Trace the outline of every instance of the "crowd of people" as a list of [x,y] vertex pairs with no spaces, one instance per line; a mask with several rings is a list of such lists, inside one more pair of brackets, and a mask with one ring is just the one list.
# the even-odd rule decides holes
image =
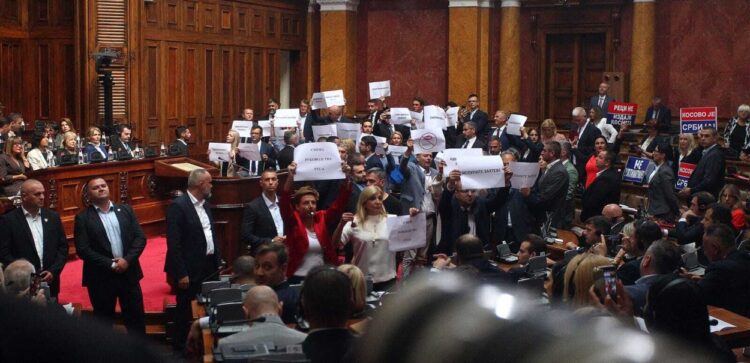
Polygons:
[[[750,318],[750,255],[747,250],[747,208],[744,195],[736,185],[725,183],[726,158],[748,159],[750,106],[742,105],[721,136],[716,128],[706,127],[695,134],[672,134],[670,110],[656,96],[643,121],[644,133],[634,133],[628,124],[618,128],[607,122],[608,85],[604,82],[588,107],[574,107],[569,133],[560,133],[553,119],[542,120],[539,128],[524,127],[517,136],[508,131],[509,111],[497,110],[492,117],[480,109],[479,96],[472,94],[459,112],[458,123],[443,130],[447,148],[480,149],[484,155],[499,155],[503,162],[504,187],[484,190],[464,189],[460,167],[445,173],[447,163],[432,153],[417,153],[410,133],[419,127],[425,100],[413,98],[411,123],[394,125],[384,98],[368,101],[369,115],[361,120],[345,118],[343,106],[329,107],[325,117],[311,110],[308,100],[300,102],[300,126],[284,130],[283,136],[264,134],[251,109],[242,110],[242,120],[254,122],[248,139],[235,130],[227,132],[231,160],[219,163],[223,175],[256,176],[262,193],[245,207],[240,236],[248,254],[235,261],[234,272],[248,287],[244,303],[251,330],[219,340],[219,346],[240,341],[274,342],[278,347],[299,344],[311,362],[357,361],[357,340],[346,328],[347,319],[370,315],[369,290],[385,294],[408,288],[411,275],[427,274],[438,280],[456,273],[465,278],[513,291],[533,280],[544,280],[544,290],[537,291],[553,309],[572,310],[584,317],[607,315],[627,321],[642,317],[653,332],[666,334],[706,351],[719,361],[731,359],[725,346],[708,333],[707,305],[715,306]],[[84,261],[84,284],[88,287],[95,315],[112,320],[118,299],[128,332],[145,333],[139,258],[146,239],[130,206],[111,202],[107,182],[97,177],[86,184],[91,206],[75,217],[76,252]],[[33,138],[34,149],[26,154],[21,140],[0,129],[7,146],[0,166],[6,195],[20,194],[23,206],[2,217],[4,227],[18,223],[30,227],[0,236],[0,261],[9,265],[5,275],[16,276],[14,264],[23,264],[29,275],[49,284],[51,298],[57,295],[67,248],[58,215],[44,208],[44,185],[23,175],[25,168],[54,165],[49,150],[77,154],[81,148],[69,121],[60,125],[61,134],[47,133]],[[199,350],[199,322],[193,322],[190,308],[204,281],[215,279],[224,268],[210,205],[212,177],[205,169],[191,171],[186,192],[171,202],[166,217],[168,249],[164,269],[178,291],[173,344],[178,352]],[[344,180],[298,181],[294,149],[303,142],[331,142],[337,144]],[[628,153],[654,161],[642,180],[646,202],[632,216],[621,207],[622,171],[617,169],[627,133],[639,139],[627,147]],[[389,244],[388,216],[425,216],[424,247],[396,252]],[[357,140],[333,136],[315,139],[313,126],[358,122],[360,130]],[[537,163],[541,172],[532,187],[512,185],[513,162]],[[109,157],[98,128],[90,128],[83,152],[91,158]],[[189,129],[178,126],[170,152],[188,154]],[[123,125],[108,147],[131,151],[129,127]],[[247,160],[239,154],[240,143],[257,143],[261,160]],[[695,164],[694,172],[678,191],[677,175],[682,163]],[[552,242],[573,253],[556,262],[545,251]],[[706,271],[696,275],[682,255],[693,253]],[[579,230],[578,240],[558,242],[559,230]],[[512,266],[498,262],[504,248],[518,257]],[[34,300],[24,280],[13,291]],[[260,119],[272,120],[279,103],[269,100],[269,114]],[[308,334],[284,326],[309,322]],[[548,270],[531,268],[541,257]],[[405,147],[404,153],[391,153],[391,146]],[[280,170],[287,170],[285,182],[280,183]]]

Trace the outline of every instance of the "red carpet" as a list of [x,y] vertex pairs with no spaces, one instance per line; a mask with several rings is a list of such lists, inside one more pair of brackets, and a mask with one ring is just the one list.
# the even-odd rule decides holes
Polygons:
[[[140,262],[144,277],[140,282],[143,294],[145,311],[150,312],[163,312],[164,297],[168,297],[170,303],[175,301],[174,295],[169,295],[170,289],[166,281],[166,275],[163,270],[167,247],[165,237],[155,237],[147,240],[146,247],[140,258]],[[82,274],[83,260],[77,259],[72,261],[68,261],[61,275],[61,285],[59,299],[60,303],[81,303],[84,308],[91,308],[87,289],[82,286]]]

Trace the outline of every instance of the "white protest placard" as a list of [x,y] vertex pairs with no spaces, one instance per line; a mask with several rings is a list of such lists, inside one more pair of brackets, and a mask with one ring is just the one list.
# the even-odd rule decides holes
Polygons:
[[411,119],[413,119],[417,121],[422,121],[423,119],[423,114],[420,112],[409,111],[410,113]]
[[511,180],[511,188],[515,189],[526,188],[531,188],[535,183],[540,171],[539,164],[536,162],[520,162],[510,161],[510,168],[513,173]]
[[442,130],[447,129],[447,116],[445,110],[438,106],[430,105],[424,107],[424,113],[423,111],[424,119],[425,129]]
[[424,247],[426,244],[426,235],[424,231],[426,230],[426,217],[425,213],[420,213],[413,217],[408,215],[402,216],[397,216],[389,215],[386,221],[389,234],[388,249],[393,252],[405,251]]
[[456,169],[461,170],[460,165],[460,158],[467,158],[480,157],[484,155],[483,150],[479,148],[461,149],[454,149],[450,148],[442,151],[442,155],[438,154],[436,157],[437,160],[439,156],[446,164],[444,168],[444,174],[449,175],[451,171]]
[[453,126],[455,127],[458,123],[458,111],[461,109],[458,107],[451,107],[446,111],[447,121],[447,126],[449,127]]
[[400,157],[407,151],[408,147],[405,146],[389,145],[388,148],[389,153],[396,159]]
[[391,122],[392,124],[397,125],[410,124],[412,118],[411,113],[408,108],[390,108]]
[[262,135],[263,137],[267,137],[271,136],[271,130],[272,128],[271,121],[267,120],[260,120],[262,121],[258,121],[258,127],[259,125],[262,129]]
[[298,127],[297,122],[300,117],[298,108],[296,109],[279,109],[275,111],[274,118],[274,127]]
[[294,151],[294,161],[297,165],[296,173],[294,177],[294,181],[321,180],[344,179],[345,175],[341,169],[341,160],[336,143],[322,142],[320,143],[307,143],[298,145]]
[[253,123],[252,121],[240,120],[234,120],[231,129],[238,131],[240,137],[250,137],[251,135],[251,128],[253,127]]
[[341,139],[348,138],[354,140],[358,140],[358,136],[362,126],[358,123],[347,123],[339,122],[336,123],[337,131],[337,136]]
[[502,158],[497,154],[492,156],[485,156],[466,158],[461,158],[460,162],[461,172],[461,184],[463,189],[468,190],[473,190],[497,188],[505,186],[505,181]]
[[336,90],[332,91],[329,91],[314,93],[311,101],[313,110],[327,108],[333,106],[344,106],[345,104],[343,90]]
[[521,136],[520,128],[524,125],[528,117],[523,115],[517,114],[512,114],[508,119],[507,124],[507,134]]
[[328,125],[314,125],[312,126],[314,138],[315,139],[311,141],[317,142],[318,138],[324,137],[337,136],[337,129],[335,124],[330,124]]
[[369,91],[370,99],[377,99],[383,97],[387,97],[391,96],[391,89],[390,80],[385,81],[373,82],[369,82]]
[[228,143],[209,143],[208,147],[209,161],[218,162],[226,161],[230,161],[231,158],[229,154],[232,146]]
[[238,146],[240,156],[246,159],[253,161],[261,161],[261,156],[258,144],[250,143],[240,143]]
[[414,153],[418,154],[423,153],[431,153],[445,150],[445,139],[442,130],[419,129],[417,130],[412,130],[410,134],[414,144]]

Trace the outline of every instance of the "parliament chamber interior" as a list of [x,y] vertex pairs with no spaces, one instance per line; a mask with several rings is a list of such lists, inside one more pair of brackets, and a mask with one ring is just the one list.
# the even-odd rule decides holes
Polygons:
[[750,362],[750,64],[747,60],[750,2],[736,0],[0,0],[0,330],[0,361],[245,362],[612,362]]

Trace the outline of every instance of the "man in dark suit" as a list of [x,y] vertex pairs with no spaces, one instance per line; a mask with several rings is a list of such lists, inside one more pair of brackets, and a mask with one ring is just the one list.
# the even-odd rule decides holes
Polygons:
[[725,158],[720,146],[717,144],[718,134],[717,130],[712,127],[705,127],[699,131],[700,145],[703,149],[702,156],[690,178],[687,187],[683,188],[679,193],[681,197],[686,198],[698,192],[705,191],[711,193],[714,197],[718,197],[720,191],[724,184],[725,162]]
[[595,138],[601,135],[601,131],[586,117],[586,110],[580,107],[577,107],[572,110],[573,121],[578,127],[577,132],[571,135],[575,160],[574,164],[576,165],[580,175],[585,175],[585,165],[586,163],[594,152]]
[[367,104],[369,113],[367,117],[367,120],[371,121],[373,125],[376,125],[380,119],[380,117],[384,110],[383,103],[380,99],[376,98],[368,100]]
[[647,110],[645,117],[644,123],[648,121],[654,120],[657,128],[660,132],[665,133],[669,133],[671,126],[671,113],[670,109],[666,106],[662,104],[662,100],[659,96],[655,96],[652,100],[652,104]]
[[480,138],[478,134],[477,125],[473,122],[465,122],[463,125],[463,133],[457,139],[455,146],[455,148],[477,148],[481,149],[486,150],[486,145]]
[[0,221],[2,225],[0,236],[0,261],[6,266],[18,259],[25,259],[34,265],[35,270],[40,272],[41,279],[49,284],[51,297],[57,297],[60,286],[59,278],[68,257],[68,246],[64,230],[58,214],[51,210],[44,208],[45,190],[41,182],[34,179],[27,179],[20,188],[22,201],[21,208],[16,208],[4,215]]
[[468,106],[463,117],[457,126],[457,132],[463,131],[462,125],[467,122],[474,122],[477,135],[484,139],[489,134],[490,130],[488,124],[489,118],[487,113],[479,109],[479,97],[475,94],[470,94],[467,101]]
[[295,131],[286,131],[284,134],[284,140],[285,146],[278,153],[277,161],[279,169],[286,169],[290,163],[294,161],[294,150],[299,142],[299,138]]
[[375,153],[377,145],[377,139],[372,136],[363,136],[360,141],[359,148],[360,154],[364,157],[365,161],[365,170],[369,170],[373,168],[385,169],[379,157]]
[[509,117],[509,113],[502,110],[498,110],[495,114],[493,120],[494,120],[495,128],[492,129],[490,135],[492,137],[496,137],[500,140],[501,144],[501,150],[504,151],[508,150],[511,146],[511,141],[506,131],[507,122]]
[[132,148],[130,144],[131,139],[132,131],[129,125],[125,124],[117,125],[117,137],[112,137],[111,148],[115,154],[115,158],[122,150],[128,153],[133,157]]
[[86,184],[86,192],[91,205],[76,215],[74,231],[76,250],[79,257],[84,261],[83,270],[83,285],[87,287],[95,315],[111,320],[115,319],[115,307],[118,298],[127,332],[145,334],[145,317],[142,292],[139,281],[144,277],[139,262],[139,258],[145,247],[146,241],[145,235],[131,207],[124,204],[114,204],[110,199],[109,187],[103,178],[94,178]]
[[311,109],[310,102],[307,98],[300,101],[299,109],[300,115],[300,120],[304,120],[303,123],[303,130],[302,130],[304,139],[305,140],[301,142],[315,142],[314,137],[312,126],[316,125],[325,124],[319,122],[319,118],[317,113]]
[[402,139],[404,142],[410,138],[410,127],[406,125],[393,125],[391,122],[391,117],[390,110],[386,108],[379,116],[379,121],[375,124],[373,132],[375,136],[385,137],[389,142],[394,131],[399,131],[402,135]]
[[[490,228],[491,224],[490,215],[498,210],[506,202],[510,187],[499,188],[497,192],[489,198],[479,196],[477,191],[463,189],[460,183],[461,174],[459,170],[453,170],[449,175],[447,186],[442,195],[439,204],[439,213],[442,223],[442,239],[434,251],[450,256],[453,252],[455,242],[461,236],[468,233],[477,236],[487,246],[490,242]],[[510,174],[506,174],[506,185],[509,185]]]
[[259,175],[263,171],[270,168],[275,170],[276,164],[276,151],[269,143],[262,141],[262,128],[259,126],[254,126],[251,130],[251,134],[250,143],[257,144],[261,157],[261,161],[253,160],[249,161],[249,176],[255,176]]
[[679,202],[674,191],[675,181],[675,176],[673,171],[666,161],[669,160],[667,155],[671,155],[671,146],[665,142],[661,142],[655,147],[652,155],[654,160],[657,165],[654,171],[650,174],[646,176],[646,182],[648,186],[648,214],[673,223],[675,217],[679,215]]
[[[539,232],[535,225],[535,219],[529,210],[522,194],[516,189],[511,189],[506,202],[502,204],[495,214],[493,219],[491,243],[499,243],[505,240],[509,245],[510,249],[514,252],[518,251],[521,242],[525,239],[528,234]],[[513,152],[502,152],[502,157],[504,165],[509,165],[511,161],[516,161]],[[497,193],[498,189],[490,191],[490,194]]]
[[189,156],[188,142],[191,137],[191,132],[187,126],[178,126],[175,131],[176,140],[170,148],[175,150],[174,154],[182,156]]
[[601,82],[599,86],[597,95],[591,97],[590,102],[590,107],[598,106],[602,111],[605,115],[608,111],[608,106],[609,102],[617,101],[614,98],[608,95],[609,84],[605,82]]
[[253,200],[244,210],[241,232],[242,241],[247,244],[248,251],[254,255],[257,250],[261,245],[273,242],[283,243],[285,241],[283,220],[281,217],[277,195],[278,181],[277,173],[272,170],[267,170],[262,173],[259,183],[262,191],[261,195]]
[[560,142],[552,141],[548,141],[544,143],[541,157],[546,164],[546,167],[540,174],[533,188],[521,188],[520,191],[524,197],[530,211],[535,215],[536,221],[536,225],[539,226],[546,221],[550,221],[551,212],[563,206],[568,189],[569,179],[567,170],[560,160],[561,150]]
[[[703,239],[704,254],[711,263],[705,268],[705,274],[697,283],[707,304],[723,308],[746,317],[750,317],[750,254],[746,251],[738,251],[735,246],[734,233],[730,227],[719,223],[707,226]],[[695,276],[690,276],[696,280]]]
[[279,105],[278,101],[273,98],[269,98],[268,100],[267,107],[267,113],[260,118],[260,120],[269,120],[273,118],[277,109],[279,108]]
[[173,343],[176,350],[182,350],[189,330],[191,318],[191,303],[200,289],[202,282],[214,276],[221,265],[221,256],[218,248],[219,244],[213,226],[213,220],[210,206],[206,205],[206,199],[211,196],[212,182],[212,176],[204,169],[192,170],[188,178],[187,192],[174,199],[168,209],[166,217],[167,231],[167,243],[168,247],[164,270],[177,285],[177,303],[175,335]]
[[597,167],[599,171],[594,181],[584,192],[582,197],[583,205],[582,211],[580,217],[581,220],[586,220],[590,217],[600,215],[605,205],[610,204],[618,204],[620,200],[620,188],[621,184],[620,175],[616,169],[612,167],[615,156],[613,152],[606,150],[599,153],[596,160]]

